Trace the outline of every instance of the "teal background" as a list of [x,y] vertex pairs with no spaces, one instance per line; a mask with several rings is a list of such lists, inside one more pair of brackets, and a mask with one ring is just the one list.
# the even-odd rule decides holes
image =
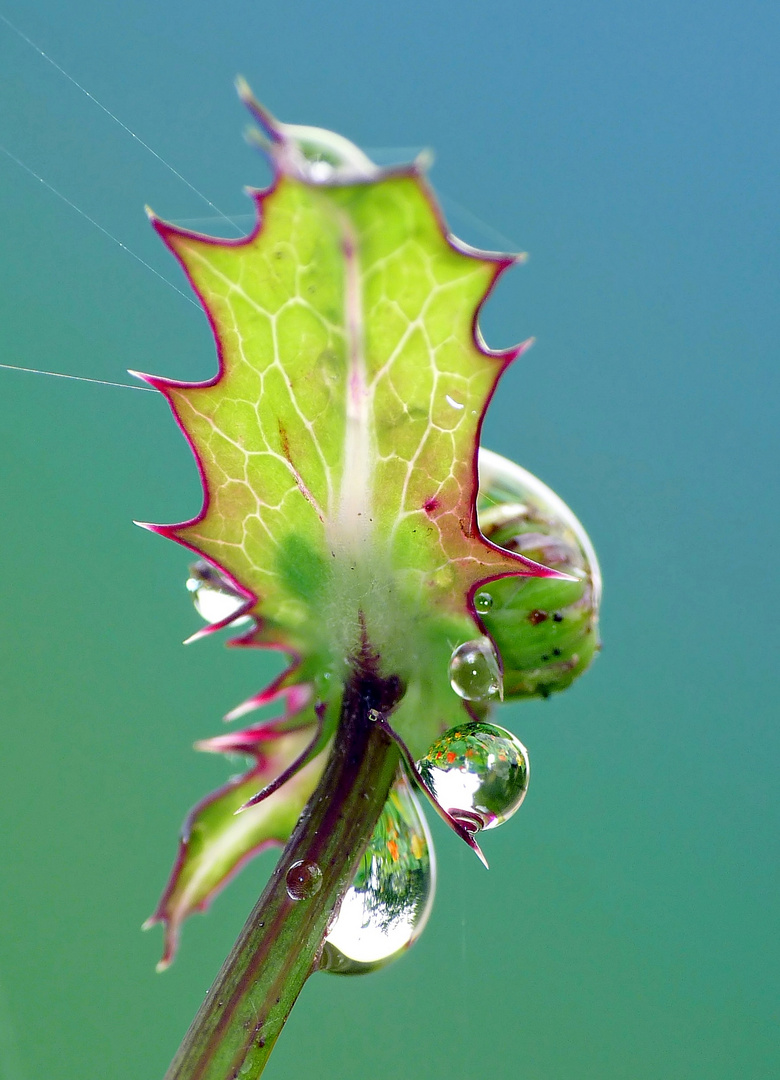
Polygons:
[[[530,749],[533,779],[522,813],[484,841],[490,873],[437,827],[441,883],[432,922],[416,948],[389,971],[353,981],[317,976],[304,990],[265,1076],[448,1080],[487,1076],[541,1080],[759,1080],[777,1076],[777,785],[777,345],[778,7],[758,2],[550,3],[237,3],[13,3],[0,10],[228,214],[248,212],[241,186],[267,180],[263,165],[239,137],[246,119],[231,89],[238,71],[281,119],[335,128],[367,148],[436,148],[434,179],[456,232],[476,244],[527,248],[531,261],[508,274],[483,314],[483,333],[495,348],[535,334],[537,345],[506,377],[486,422],[485,443],[533,470],[568,500],[592,534],[605,570],[604,652],[592,671],[564,696],[501,713]],[[220,716],[276,672],[273,659],[179,642],[199,625],[183,587],[188,556],[129,522],[180,520],[201,505],[195,466],[162,400],[147,394],[0,370],[2,537],[2,886],[0,890],[0,1076],[5,1080],[131,1080],[160,1077],[270,869],[262,858],[185,929],[180,957],[165,976],[154,975],[161,934],[138,932],[165,882],[185,810],[230,770],[189,744],[220,729]],[[213,345],[202,315],[5,155],[0,154],[0,361],[123,382],[127,366],[192,379],[214,371]],[[214,212],[0,21],[0,143],[175,285],[184,283],[141,212],[146,201],[167,219],[201,218]]]

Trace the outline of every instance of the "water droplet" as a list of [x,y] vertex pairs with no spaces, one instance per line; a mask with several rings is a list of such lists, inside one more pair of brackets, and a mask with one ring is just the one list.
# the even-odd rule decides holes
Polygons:
[[332,179],[335,171],[333,166],[329,163],[322,160],[310,162],[308,169],[310,178],[314,183],[325,183]]
[[527,790],[529,771],[529,762],[526,749],[512,733],[496,725],[478,722],[469,722],[453,728],[444,733],[417,764],[421,775],[441,806],[453,817],[472,832],[496,827],[514,814],[522,803]]
[[338,974],[362,974],[378,969],[395,959],[413,944],[422,932],[431,910],[435,889],[435,862],[431,836],[417,800],[405,775],[399,773],[351,887],[344,896],[339,912],[326,937],[320,968]]
[[484,613],[489,611],[493,605],[493,596],[488,592],[483,591],[476,594],[474,598],[474,605],[477,613]]
[[483,637],[460,644],[453,652],[450,660],[449,669],[450,682],[453,689],[460,697],[470,701],[483,701],[502,696],[502,679],[495,650],[489,638]]
[[286,876],[286,885],[288,894],[292,900],[305,900],[310,899],[318,893],[322,884],[322,871],[316,863],[306,860],[298,860],[289,867]]
[[[217,569],[204,560],[199,560],[189,566],[189,576],[186,582],[186,586],[191,595],[196,610],[207,623],[212,624],[220,621],[241,608],[245,602],[244,598]],[[235,620],[235,626],[251,621],[248,615]]]

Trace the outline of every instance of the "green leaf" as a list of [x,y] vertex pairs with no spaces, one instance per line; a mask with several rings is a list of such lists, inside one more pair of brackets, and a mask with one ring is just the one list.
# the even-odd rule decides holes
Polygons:
[[[483,416],[501,374],[529,343],[497,353],[485,347],[476,324],[480,307],[513,257],[475,251],[449,236],[420,164],[380,171],[355,147],[333,133],[278,124],[242,90],[261,127],[276,176],[268,191],[251,191],[258,222],[249,237],[235,241],[210,238],[167,225],[152,215],[152,224],[184,269],[210,320],[220,360],[215,378],[199,384],[142,376],[165,395],[196,456],[205,494],[200,514],[175,526],[147,526],[207,559],[230,597],[244,597],[242,606],[195,637],[250,615],[253,626],[236,644],[285,650],[291,665],[273,684],[227,715],[230,720],[286,694],[289,710],[273,724],[276,733],[319,719],[317,734],[283,736],[273,757],[200,803],[189,817],[177,864],[154,919],[167,922],[165,964],[173,954],[179,925],[188,912],[203,908],[236,867],[268,842],[286,840],[322,765],[313,763],[264,801],[236,816],[234,811],[295,759],[308,743],[301,765],[320,755],[334,732],[350,658],[368,649],[383,679],[399,679],[405,691],[391,721],[413,757],[421,757],[439,733],[485,708],[465,701],[452,689],[448,667],[454,648],[486,633],[472,600],[485,581],[562,578],[560,573],[485,540],[477,523],[477,452]],[[230,738],[249,746],[257,728]]]
[[[296,129],[270,125],[277,175],[271,190],[253,193],[259,224],[245,241],[216,240],[180,230],[153,218],[154,226],[181,263],[209,316],[219,353],[219,373],[210,383],[184,384],[154,377],[148,380],[165,394],[198,459],[204,486],[204,507],[195,519],[177,526],[155,528],[218,565],[243,592],[257,628],[243,641],[287,650],[314,680],[331,679],[325,699],[336,700],[348,657],[367,639],[385,674],[398,674],[408,689],[394,722],[415,755],[462,716],[464,706],[449,685],[448,662],[454,646],[481,633],[470,599],[479,583],[509,575],[554,576],[554,572],[489,544],[479,532],[476,516],[478,434],[487,404],[502,372],[524,347],[496,353],[485,348],[476,329],[477,312],[497,278],[514,259],[472,251],[448,235],[419,165],[395,171],[308,161]],[[344,154],[343,140],[319,132],[319,144],[331,147],[331,160]]]
[[206,910],[214,896],[247,860],[269,847],[280,846],[287,841],[324,768],[324,755],[320,754],[292,776],[283,787],[258,804],[238,813],[241,807],[259,790],[279,776],[304,752],[312,737],[310,729],[279,735],[269,725],[201,742],[197,747],[208,751],[247,755],[254,759],[253,766],[201,801],[189,814],[184,825],[177,858],[168,883],[156,910],[145,924],[145,929],[161,921],[165,926],[164,952],[157,970],[164,970],[174,958],[182,922],[193,912]]

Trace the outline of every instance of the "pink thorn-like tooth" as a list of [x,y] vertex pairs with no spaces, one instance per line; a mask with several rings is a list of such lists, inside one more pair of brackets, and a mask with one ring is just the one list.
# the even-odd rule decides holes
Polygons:
[[266,137],[273,143],[280,143],[285,140],[279,124],[269,111],[256,100],[247,82],[242,76],[238,76],[235,81],[235,87],[241,101],[248,109],[261,128]]
[[283,731],[277,730],[274,725],[280,723],[280,718],[276,717],[236,732],[232,732],[202,740],[198,740],[194,745],[197,750],[210,753],[241,754],[258,757],[262,754],[262,744],[276,740],[282,735],[286,735],[312,726],[312,719],[301,720],[300,725],[291,727],[286,726]]
[[324,711],[317,709],[317,726],[316,731],[311,741],[292,763],[288,766],[273,780],[249,799],[233,813],[239,814],[263,801],[276,792],[303,767],[311,760],[322,736],[324,717]]
[[166,535],[164,526],[157,525],[155,524],[137,520],[133,520],[133,524],[140,528],[158,535]]
[[286,697],[286,715],[289,716],[301,710],[311,699],[313,692],[313,685],[306,683],[298,683],[290,685],[283,685],[284,681],[294,674],[296,665],[285,671],[267,687],[263,690],[255,694],[228,712],[224,717],[225,722],[232,722],[257,709],[282,697]]
[[204,626],[184,640],[184,644],[188,645],[211,635],[229,626],[244,615],[250,611],[253,605],[251,601],[247,601],[244,605],[233,612],[214,623]]

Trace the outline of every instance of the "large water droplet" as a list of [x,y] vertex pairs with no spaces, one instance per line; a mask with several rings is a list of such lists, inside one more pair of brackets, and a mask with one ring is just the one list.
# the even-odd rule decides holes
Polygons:
[[405,775],[399,773],[351,887],[344,897],[337,916],[327,934],[319,969],[339,974],[361,974],[375,970],[392,961],[413,944],[423,930],[431,909],[435,890],[435,861],[430,833],[417,800]]
[[517,812],[527,792],[529,763],[526,749],[512,733],[496,725],[478,722],[469,722],[455,727],[444,733],[417,764],[420,774],[442,807],[470,831],[495,828]]
[[322,871],[317,863],[306,860],[298,860],[289,867],[286,876],[286,885],[288,894],[292,900],[303,900],[310,899],[318,893],[322,884]]
[[453,652],[450,660],[449,669],[450,682],[453,689],[460,697],[470,701],[483,701],[502,696],[502,679],[495,650],[489,638],[482,637],[461,644]]
[[[196,610],[207,623],[212,624],[221,621],[240,609],[246,603],[243,597],[217,569],[204,560],[199,560],[190,565],[186,587],[191,594]],[[250,621],[250,616],[244,616],[235,620],[235,626]]]

